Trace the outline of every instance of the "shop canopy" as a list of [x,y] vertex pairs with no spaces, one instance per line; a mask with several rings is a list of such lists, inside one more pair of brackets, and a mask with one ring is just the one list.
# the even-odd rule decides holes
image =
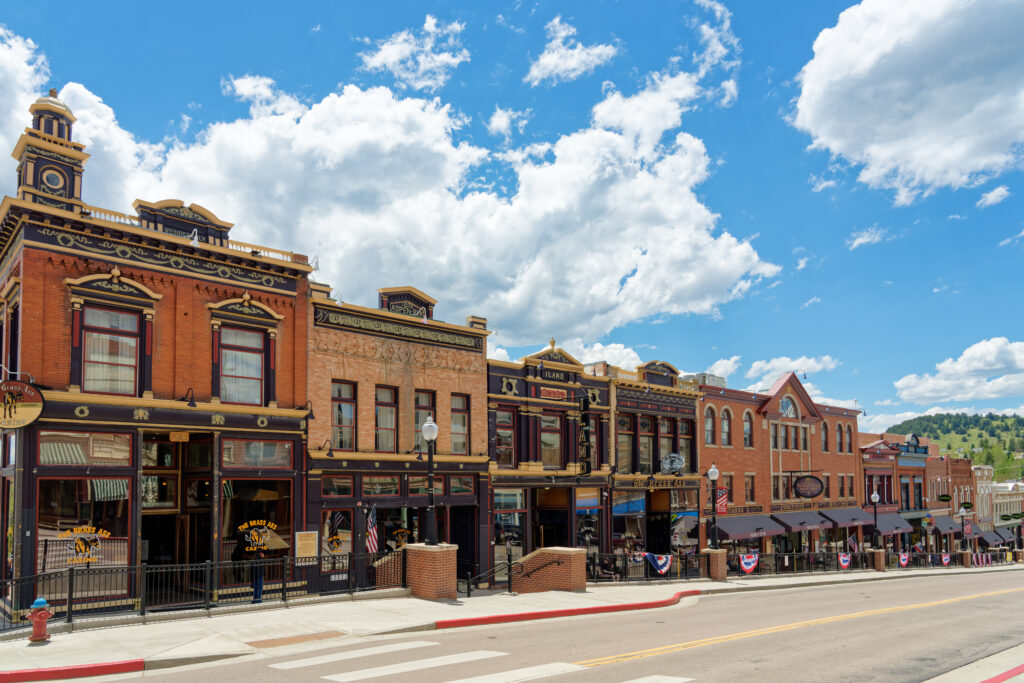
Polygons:
[[879,513],[877,517],[878,521],[878,533],[883,536],[887,536],[902,533],[910,533],[913,529],[912,525],[898,514],[893,512]]
[[932,529],[934,533],[945,534],[955,533],[960,531],[960,524],[950,517],[948,516],[938,516],[933,518],[934,521]]
[[852,507],[848,508],[839,508],[819,511],[819,514],[831,522],[838,528],[842,528],[866,525],[872,524],[872,516],[860,508]]
[[998,546],[1005,543],[1001,536],[993,531],[986,531],[981,534],[981,541],[990,546]]
[[957,532],[958,536],[966,540],[970,540],[982,537],[982,533],[976,529],[978,527],[972,527],[972,530],[965,533],[961,533],[958,529]]
[[824,527],[829,527],[832,525],[831,521],[812,511],[799,511],[801,512],[781,513],[771,515],[772,519],[778,522],[784,526],[787,532],[796,532],[820,529]]
[[765,515],[741,515],[739,516],[723,516],[717,518],[717,526],[720,537],[729,540],[739,540],[777,535],[785,533],[785,528]]
[[1014,543],[1016,539],[1013,531],[1011,528],[1003,527],[1001,528],[996,528],[995,531],[1003,540],[1010,543]]

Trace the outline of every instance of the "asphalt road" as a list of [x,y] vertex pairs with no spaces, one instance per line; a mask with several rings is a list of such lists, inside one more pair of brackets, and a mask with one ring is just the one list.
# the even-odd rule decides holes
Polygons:
[[283,656],[244,659],[160,675],[163,680],[213,681],[224,683],[263,681],[348,680],[430,683],[496,675],[486,681],[534,680],[511,672],[524,669],[553,675],[546,680],[594,683],[700,681],[922,681],[1024,642],[1024,585],[1018,572],[958,575],[685,598],[678,606],[662,609],[471,628],[319,642]]

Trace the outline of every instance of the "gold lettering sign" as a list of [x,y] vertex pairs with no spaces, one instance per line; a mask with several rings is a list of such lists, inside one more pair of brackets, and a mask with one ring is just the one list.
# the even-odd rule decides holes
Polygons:
[[170,432],[169,437],[170,442],[188,442],[190,439],[190,432]]
[[655,479],[653,482],[645,478],[635,478],[632,483],[632,486],[638,488],[680,488],[680,482],[667,479]]
[[3,401],[2,416],[0,420],[0,429],[16,429],[27,426],[39,418],[44,408],[44,400],[38,389],[31,385],[20,381],[9,380],[0,382],[0,397]]

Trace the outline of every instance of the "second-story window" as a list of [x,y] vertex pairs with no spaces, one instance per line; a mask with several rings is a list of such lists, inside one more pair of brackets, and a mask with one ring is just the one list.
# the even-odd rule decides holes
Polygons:
[[640,416],[637,418],[638,430],[637,449],[638,473],[647,474],[653,474],[653,453],[654,431],[654,418],[646,416]]
[[746,502],[751,503],[755,502],[756,491],[755,490],[755,475],[745,475],[745,498]]
[[634,425],[633,417],[629,415],[619,415],[617,419],[616,468],[619,473],[631,473],[633,470],[632,458],[633,454],[633,447]]
[[456,455],[469,455],[469,435],[470,413],[469,396],[454,394],[451,398],[451,454]]
[[704,414],[705,430],[705,444],[711,445],[715,443],[715,416],[714,411],[711,407],[707,407]]
[[139,315],[90,306],[85,306],[83,321],[84,342],[83,365],[83,391],[134,396],[137,392],[139,337]]
[[428,417],[433,418],[435,414],[435,394],[431,391],[417,390],[414,395],[415,411],[415,439],[414,450],[418,452],[427,452],[427,444],[422,435],[422,428]]
[[770,428],[771,436],[771,448],[775,450],[779,450],[778,424],[772,423]]
[[821,434],[822,434],[822,452],[829,452],[829,440],[828,436],[829,430],[828,424],[823,422]]
[[844,451],[843,430],[842,425],[836,424],[836,444],[837,452],[841,453]]
[[540,418],[541,459],[544,467],[549,468],[561,468],[562,464],[561,446],[562,426],[561,417],[557,415],[543,414]]
[[721,446],[731,446],[731,412],[727,409],[723,409],[721,415]]
[[375,450],[379,452],[397,452],[397,390],[392,387],[381,387],[377,386],[375,392]]
[[514,467],[516,463],[515,458],[515,433],[514,429],[515,419],[515,413],[511,410],[495,410],[495,457],[499,466]]
[[805,451],[809,451],[808,436],[808,427],[800,427],[801,446],[801,450]]
[[849,425],[846,428],[846,434],[847,452],[852,453],[853,451],[852,431]]
[[743,415],[743,443],[744,447],[753,447],[753,416],[748,412]]
[[221,329],[220,344],[221,372],[221,398],[223,402],[250,405],[263,405],[263,395],[264,333],[236,328],[226,327]]
[[677,452],[675,446],[677,441],[675,434],[676,421],[673,419],[663,418],[659,420],[659,454],[662,458],[667,454]]
[[332,442],[334,448],[342,450],[355,450],[356,387],[354,383],[337,381],[332,383]]

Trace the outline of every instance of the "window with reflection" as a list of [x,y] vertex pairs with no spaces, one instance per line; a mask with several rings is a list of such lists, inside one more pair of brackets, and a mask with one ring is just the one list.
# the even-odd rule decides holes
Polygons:
[[39,431],[39,465],[67,466],[131,467],[132,436],[128,434],[89,432],[71,432]]
[[515,454],[514,410],[495,410],[495,457],[498,465],[504,467],[514,467],[516,463]]
[[451,454],[456,455],[469,455],[469,428],[470,420],[469,397],[465,395],[453,394],[451,398]]
[[225,403],[252,405],[263,405],[264,332],[228,327],[222,327],[220,334],[220,354],[221,368],[220,387],[221,401]]
[[731,411],[724,408],[721,414],[721,446],[731,446]]
[[282,468],[286,469],[292,467],[292,441],[262,441],[235,439],[223,439],[222,444],[222,463],[225,468]]
[[473,476],[452,476],[449,483],[450,489],[450,495],[463,494],[473,494],[475,491],[475,484]]
[[526,498],[524,489],[508,489],[494,488],[493,493],[493,549],[495,566],[499,568],[498,578],[504,581],[507,577],[507,567],[501,567],[502,563],[518,561],[522,556],[525,537]]
[[829,427],[827,423],[823,422],[821,427],[822,451],[827,453],[829,450],[829,440],[828,436],[829,432]]
[[753,418],[750,412],[745,412],[743,418],[743,443],[744,447],[753,447]]
[[415,424],[415,429],[414,450],[418,452],[427,452],[427,444],[422,434],[422,428],[428,418],[434,419],[435,413],[435,393],[431,391],[419,390],[414,391],[414,404],[415,412],[414,416]]
[[704,432],[705,444],[710,445],[715,444],[715,414],[713,409],[709,405],[704,412]]
[[334,449],[352,451],[356,446],[356,386],[353,382],[334,381],[332,385],[332,443]]
[[124,566],[129,563],[130,499],[130,486],[128,478],[89,478],[39,479],[38,484],[38,517],[36,559],[37,573],[66,570],[70,566],[81,568],[95,566]]
[[353,477],[349,475],[323,475],[321,479],[321,495],[325,497],[349,497],[353,495]]
[[653,472],[654,419],[648,416],[639,416],[637,419],[638,430],[637,447],[637,473],[650,474]]
[[619,415],[616,422],[617,426],[616,461],[616,467],[618,472],[625,473],[629,473],[633,472],[633,454],[634,420],[633,416],[629,415]]
[[133,396],[137,395],[138,355],[140,331],[139,315],[86,305],[83,311],[83,370],[82,391]]
[[560,468],[562,464],[561,442],[562,438],[562,419],[559,415],[543,414],[540,418],[541,459],[545,468]]
[[[428,476],[409,475],[409,495],[427,495],[430,493],[428,481]],[[433,477],[433,487],[435,496],[444,494],[444,477]]]
[[[286,480],[262,478],[258,479],[223,479],[222,484],[222,522],[224,530],[222,538],[222,559],[235,563],[258,558],[261,553],[266,558],[280,557],[289,555],[292,533],[291,521],[292,509],[291,482]],[[233,564],[225,568],[223,579],[225,583],[242,583],[250,580],[248,570],[244,565]]]
[[362,476],[362,494],[365,496],[376,496],[399,495],[400,491],[398,475],[388,475],[384,476]]
[[322,514],[322,523],[320,536],[321,540],[321,555],[336,555],[353,551],[353,531],[352,520],[353,514],[351,510],[325,510]]

